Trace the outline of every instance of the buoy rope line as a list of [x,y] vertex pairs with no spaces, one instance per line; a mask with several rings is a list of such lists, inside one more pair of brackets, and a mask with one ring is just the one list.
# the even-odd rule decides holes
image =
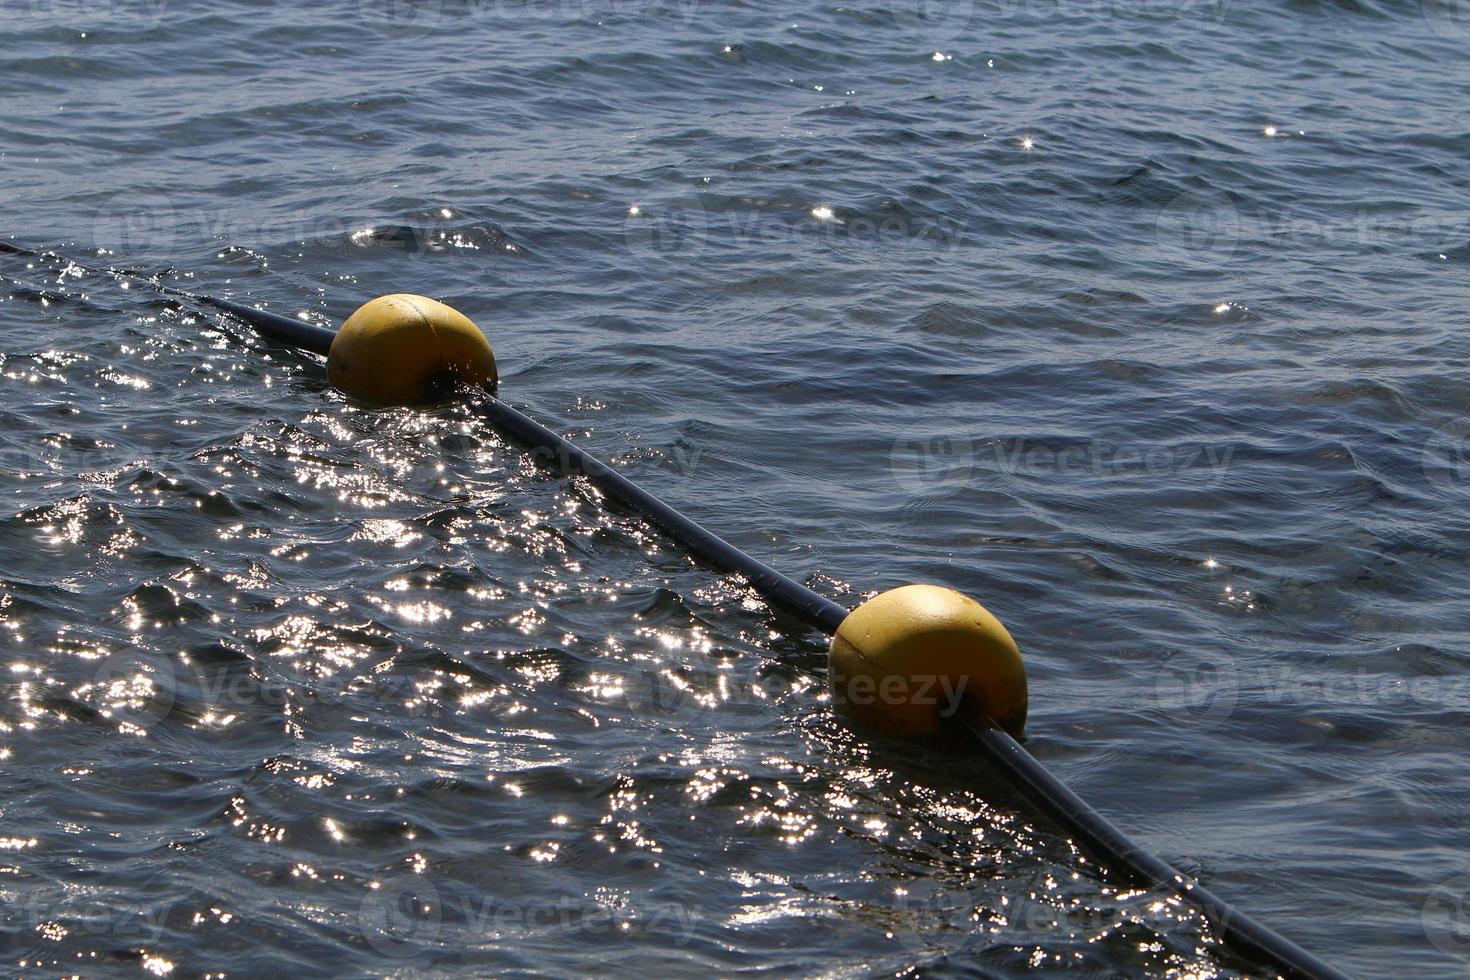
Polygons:
[[[931,648],[960,641],[979,650],[977,665],[987,671],[1021,670],[1018,652],[1004,627],[972,599],[931,586],[909,586],[883,594],[851,611],[740,550],[488,390],[497,377],[492,353],[480,330],[455,310],[427,298],[404,295],[383,297],[362,307],[337,331],[230,301],[173,287],[141,273],[87,265],[57,252],[38,250],[0,239],[0,252],[67,264],[91,272],[141,283],[167,295],[220,310],[248,324],[265,337],[300,350],[328,356],[333,383],[355,396],[379,402],[374,385],[391,384],[397,392],[414,367],[403,368],[392,382],[350,376],[354,366],[360,373],[363,350],[390,364],[405,351],[404,322],[431,330],[433,352],[426,353],[417,384],[426,397],[438,392],[445,376],[484,384],[481,413],[498,432],[533,450],[535,457],[566,475],[579,475],[606,497],[638,513],[712,567],[742,577],[771,604],[832,638],[832,675],[856,682],[864,669],[897,670],[872,645],[886,642],[911,661],[922,660]],[[1101,864],[1123,872],[1143,885],[1167,890],[1201,912],[1230,952],[1289,978],[1347,978],[1345,974],[1241,912],[1203,886],[1138,846],[1061,782],[1016,740],[1025,716],[1025,681],[1021,672],[1015,710],[998,722],[972,702],[983,700],[1006,709],[1005,692],[968,692],[973,707],[952,719],[968,731],[987,759],[1005,773],[1020,792]],[[909,724],[914,716],[881,716],[882,708],[867,720],[890,732],[913,734],[931,730]],[[457,345],[456,361],[445,361],[445,347]],[[349,342],[355,353],[334,361]],[[944,619],[939,627],[926,626],[926,617]],[[884,632],[901,634],[885,641]]]

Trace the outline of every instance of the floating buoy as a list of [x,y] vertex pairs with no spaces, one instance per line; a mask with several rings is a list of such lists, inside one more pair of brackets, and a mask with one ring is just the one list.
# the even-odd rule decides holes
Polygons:
[[[1290,979],[1348,980],[1346,975],[1237,910],[1202,885],[1136,845],[1049,772],[1017,741],[1027,717],[1027,684],[1019,649],[1003,625],[977,602],[951,589],[916,584],[884,592],[850,611],[748,555],[642,489],[617,471],[490,393],[484,396],[480,409],[495,428],[533,448],[538,459],[584,477],[610,499],[641,513],[714,567],[741,575],[768,601],[812,627],[831,634],[830,669],[838,706],[888,732],[906,735],[937,733],[947,712],[960,708],[960,726],[968,729],[987,758],[1085,850],[1150,887],[1166,889],[1204,914],[1229,949]],[[88,267],[70,258],[0,239],[0,252],[60,262],[150,286],[162,293],[223,309],[273,340],[329,357],[331,382],[351,394],[381,402],[427,401],[446,393],[455,381],[493,385],[497,374],[489,342],[472,322],[444,304],[415,295],[384,296],[361,307],[335,336],[329,329],[216,297],[188,292],[121,269]]]
[[414,294],[390,294],[369,301],[349,316],[332,341],[328,356],[328,378],[336,388],[357,398],[385,404],[420,404],[444,398],[459,384],[493,386],[498,378],[492,347],[482,331],[465,315],[436,300]]
[[836,705],[855,719],[893,736],[938,735],[944,720],[958,712],[967,700],[1012,736],[1021,735],[1027,715],[1027,685],[1024,665],[1015,641],[999,620],[978,602],[952,589],[923,584],[898,587],[867,600],[846,616],[831,640],[829,677]]

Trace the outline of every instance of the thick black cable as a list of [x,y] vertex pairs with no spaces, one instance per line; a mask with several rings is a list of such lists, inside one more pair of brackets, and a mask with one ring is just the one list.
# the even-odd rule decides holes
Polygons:
[[[1181,872],[1139,847],[1052,774],[1015,739],[981,715],[963,722],[985,754],[1035,806],[1074,838],[1080,847],[1106,866],[1122,870],[1143,885],[1166,889],[1197,909],[1216,930],[1223,945],[1247,961],[1271,967],[1292,980],[1347,980],[1347,975],[1244,914]],[[481,410],[493,427],[530,448],[535,458],[567,474],[582,476],[607,497],[642,515],[716,569],[740,574],[769,601],[823,632],[834,633],[848,610],[726,542],[553,431],[487,392]],[[143,275],[110,268],[101,271],[149,284],[163,292],[222,309],[251,325],[265,336],[314,353],[327,354],[334,331],[239,304],[169,287]],[[0,240],[0,251],[70,262],[65,256],[38,251]]]
[[492,395],[487,395],[481,412],[496,429],[532,448],[537,459],[552,464],[563,473],[583,475],[600,492],[642,515],[716,569],[740,574],[767,600],[826,633],[834,633],[849,610],[779,572],[737,548],[644,490],[626,477],[526,415]]
[[[1272,967],[1288,978],[1346,980],[1346,975],[1238,910],[1162,860],[1143,850],[1055,777],[1015,739],[981,715],[963,722],[989,759],[1007,774],[1018,789],[1094,858],[1148,886],[1169,890],[1197,909],[1209,921],[1226,947],[1248,961]],[[834,634],[848,610],[732,546],[560,436],[491,395],[483,411],[493,426],[532,448],[534,456],[565,473],[581,474],[610,498],[642,514],[717,569],[739,572],[765,597],[825,633]]]
[[1012,783],[1045,814],[1069,833],[1083,850],[1113,869],[1121,868],[1138,881],[1152,887],[1167,889],[1197,909],[1211,924],[1226,947],[1247,961],[1272,967],[1288,978],[1346,980],[1349,976],[1240,911],[1204,887],[1137,845],[1058,779],[1011,736],[982,715],[962,721],[988,758],[1005,771]]

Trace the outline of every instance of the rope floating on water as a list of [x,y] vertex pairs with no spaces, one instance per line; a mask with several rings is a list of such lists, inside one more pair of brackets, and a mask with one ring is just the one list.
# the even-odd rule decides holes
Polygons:
[[[1197,909],[1218,933],[1223,946],[1244,959],[1280,972],[1282,976],[1307,980],[1345,980],[1348,976],[1240,911],[1165,862],[1142,849],[1055,777],[1013,737],[987,718],[961,720],[981,750],[1036,807],[1102,864],[1122,871],[1148,887],[1166,889]],[[538,461],[551,461],[562,473],[581,476],[610,499],[642,515],[713,568],[740,575],[768,601],[808,625],[827,634],[835,634],[849,610],[738,549],[534,419],[486,391],[480,410],[495,429],[533,450]],[[219,309],[245,322],[267,337],[298,349],[326,356],[336,334],[332,330],[233,302],[177,289],[146,276],[118,269],[90,267],[57,253],[37,250],[0,240],[0,251],[32,258],[68,262],[84,269],[144,283],[166,294]]]

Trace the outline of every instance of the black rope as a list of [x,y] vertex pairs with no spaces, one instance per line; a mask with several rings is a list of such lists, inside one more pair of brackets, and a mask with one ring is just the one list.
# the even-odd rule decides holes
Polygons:
[[738,573],[769,601],[828,634],[835,632],[849,610],[752,557],[666,504],[612,468],[493,395],[488,395],[481,412],[495,428],[535,450],[538,459],[545,455],[563,473],[583,475],[600,492],[639,513],[718,570]]
[[[1226,947],[1244,959],[1279,971],[1282,976],[1307,980],[1346,980],[1347,975],[1241,912],[1165,862],[1139,847],[1041,765],[1021,744],[982,715],[964,723],[989,760],[1003,770],[1025,796],[1096,859],[1151,887],[1167,889],[1198,910],[1211,924]],[[533,449],[535,457],[567,474],[580,474],[606,496],[639,513],[716,569],[741,575],[770,602],[824,633],[833,634],[846,616],[847,609],[745,553],[666,504],[596,458],[488,392],[481,410],[494,428]],[[171,287],[139,274],[111,268],[92,270],[147,283],[165,293],[219,308],[245,321],[267,337],[319,354],[327,354],[335,332],[291,318]],[[42,252],[0,240],[0,250],[35,258],[73,261],[53,252]]]
[[[1023,745],[982,715],[964,723],[990,761],[1002,769],[1021,792],[1095,858],[1150,887],[1167,889],[1197,909],[1213,926],[1225,946],[1248,961],[1270,966],[1290,978],[1346,978],[1345,974],[1237,910],[1181,872],[1139,847],[1047,770]],[[847,614],[846,609],[729,544],[549,429],[491,395],[484,411],[492,425],[536,450],[537,459],[548,455],[563,473],[580,473],[607,496],[642,514],[717,569],[741,573],[765,598],[827,634],[833,634]]]

